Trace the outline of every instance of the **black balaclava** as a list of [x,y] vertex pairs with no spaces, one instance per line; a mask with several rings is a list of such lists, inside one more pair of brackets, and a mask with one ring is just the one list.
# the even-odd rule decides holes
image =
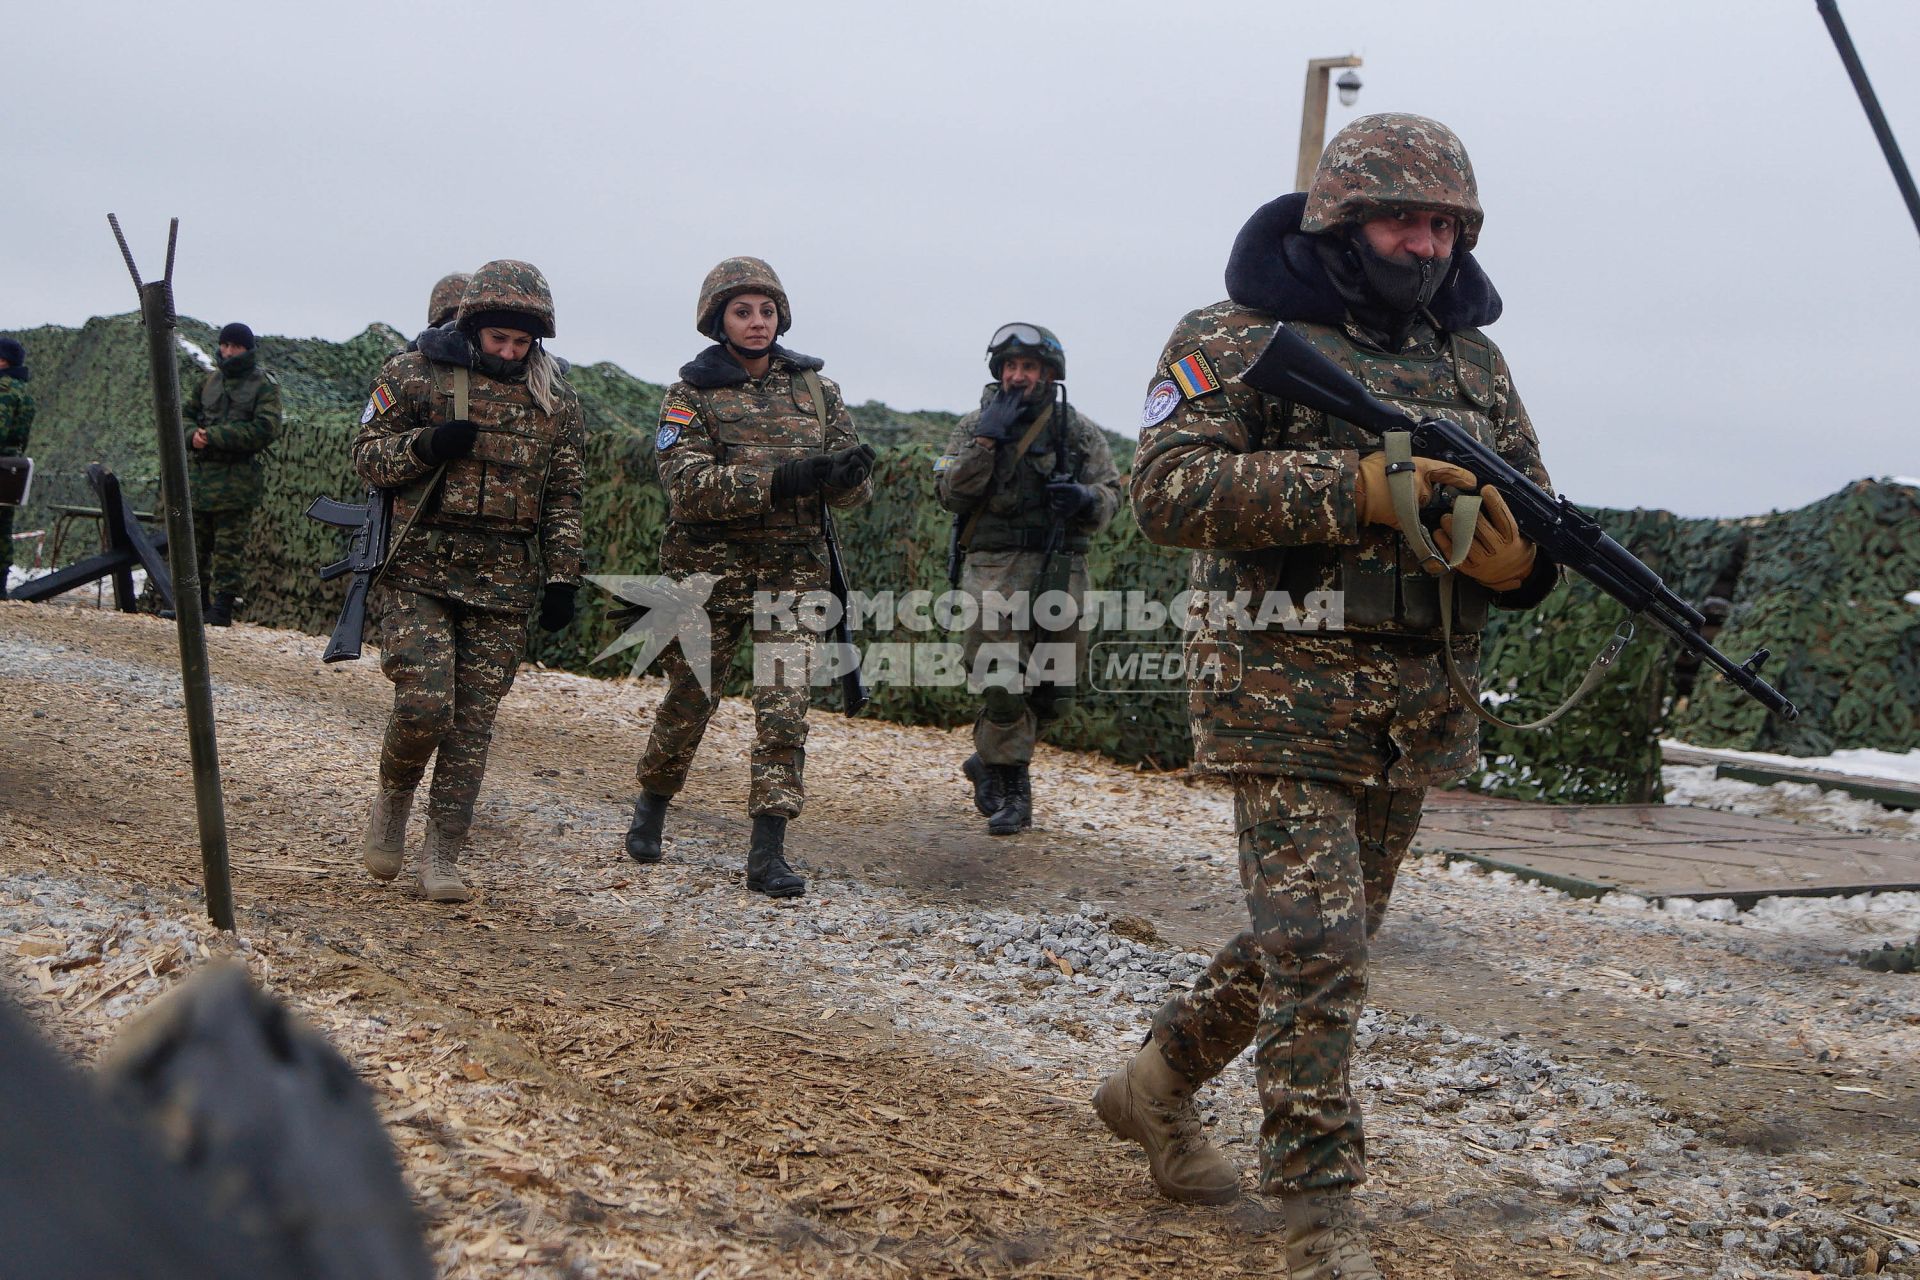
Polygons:
[[[496,381],[518,381],[526,375],[527,360],[509,360],[484,352],[478,340],[479,330],[485,328],[505,328],[535,336],[543,330],[536,316],[504,309],[477,313],[466,317],[461,327],[467,338],[472,354],[473,368]],[[539,340],[536,336],[533,345],[538,346]]]
[[1358,227],[1348,229],[1346,235],[1328,234],[1316,237],[1316,248],[1328,276],[1348,306],[1351,316],[1362,328],[1383,339],[1382,346],[1391,353],[1405,345],[1411,327],[1443,287],[1456,264],[1453,257],[1418,259],[1399,264],[1375,252]]

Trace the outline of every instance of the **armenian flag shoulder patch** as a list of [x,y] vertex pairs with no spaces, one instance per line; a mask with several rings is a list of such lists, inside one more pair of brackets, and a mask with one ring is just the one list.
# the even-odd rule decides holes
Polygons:
[[1196,349],[1169,365],[1169,373],[1187,399],[1198,398],[1218,391],[1221,387],[1220,379],[1202,349]]
[[373,389],[370,397],[377,413],[383,413],[391,409],[397,401],[395,396],[383,380],[377,383]]
[[696,411],[688,406],[680,404],[669,404],[663,411],[662,418],[664,423],[669,423],[679,428],[683,428],[692,423],[697,416]]

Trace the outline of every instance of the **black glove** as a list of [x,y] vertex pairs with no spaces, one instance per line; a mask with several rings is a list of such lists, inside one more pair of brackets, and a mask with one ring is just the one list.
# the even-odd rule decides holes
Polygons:
[[577,584],[554,582],[546,585],[541,602],[539,621],[543,631],[554,632],[562,630],[574,619],[576,609],[575,600]]
[[1062,518],[1072,518],[1091,508],[1097,500],[1096,493],[1092,487],[1072,481],[1050,481],[1046,487],[1049,507],[1053,514]]
[[859,443],[840,450],[830,455],[831,466],[825,482],[826,487],[844,491],[855,489],[867,480],[871,473],[876,455],[874,448],[866,443]]
[[817,494],[824,484],[833,465],[832,455],[818,454],[778,464],[774,471],[771,489],[771,500],[775,505],[783,504],[795,498]]
[[987,405],[973,431],[973,435],[1004,443],[1017,439],[1014,429],[1025,406],[1024,394],[1017,390],[1003,389]]
[[447,421],[421,433],[415,439],[413,450],[422,460],[430,464],[439,464],[470,454],[475,444],[478,428],[474,422],[464,419]]

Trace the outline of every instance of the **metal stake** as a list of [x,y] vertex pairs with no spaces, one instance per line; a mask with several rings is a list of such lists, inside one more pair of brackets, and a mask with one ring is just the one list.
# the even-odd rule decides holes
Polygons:
[[232,931],[235,927],[229,856],[201,601],[201,587],[194,540],[177,370],[175,313],[171,281],[179,219],[171,219],[165,273],[160,281],[143,284],[116,215],[107,215],[140,298],[142,319],[148,341],[176,622],[206,897],[210,919],[219,929]]

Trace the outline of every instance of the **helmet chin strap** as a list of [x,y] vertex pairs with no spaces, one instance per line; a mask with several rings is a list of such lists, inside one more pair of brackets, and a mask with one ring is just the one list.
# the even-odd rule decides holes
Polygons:
[[739,358],[743,360],[754,360],[762,358],[770,354],[777,342],[771,341],[764,346],[756,349],[744,347],[734,342],[730,339],[724,339],[724,345]]

